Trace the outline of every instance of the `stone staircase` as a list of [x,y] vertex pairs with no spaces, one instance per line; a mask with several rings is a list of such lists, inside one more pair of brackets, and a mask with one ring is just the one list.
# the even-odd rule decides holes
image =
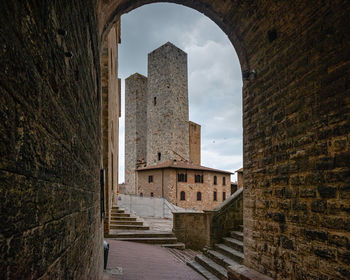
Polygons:
[[243,249],[243,227],[239,226],[240,231],[231,231],[229,237],[224,237],[222,243],[214,245],[214,248],[205,248],[202,254],[196,256],[194,261],[186,263],[191,267],[204,276],[206,279],[215,280],[221,279],[222,280],[228,280],[227,271],[228,266],[236,266],[243,263],[244,258]]
[[117,206],[113,206],[111,212],[110,232],[107,237],[122,241],[127,241],[152,244],[158,244],[164,247],[176,249],[184,249],[186,245],[178,242],[176,237],[172,232],[168,232],[154,231],[150,230],[149,226],[145,226],[142,221],[138,220],[138,218],[130,215],[129,213],[125,213],[125,211]]

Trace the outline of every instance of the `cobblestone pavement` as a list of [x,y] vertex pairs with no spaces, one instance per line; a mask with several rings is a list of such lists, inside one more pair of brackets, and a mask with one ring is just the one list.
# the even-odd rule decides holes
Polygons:
[[204,278],[181,261],[169,250],[156,245],[153,245],[107,239],[106,241],[110,244],[110,246],[107,269],[104,274],[103,280],[183,280],[204,280]]

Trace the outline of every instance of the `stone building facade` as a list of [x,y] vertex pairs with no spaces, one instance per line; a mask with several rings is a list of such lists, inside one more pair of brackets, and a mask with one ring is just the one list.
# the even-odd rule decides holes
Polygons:
[[196,165],[200,165],[201,163],[201,127],[200,125],[190,121],[189,124],[189,152],[190,162]]
[[159,197],[163,197],[172,203],[180,207],[185,208],[199,210],[212,210],[226,199],[230,194],[230,172],[208,168],[203,166],[195,165],[188,162],[174,160],[170,160],[154,165],[143,167],[137,169],[137,194],[141,196]]
[[118,45],[120,42],[120,21],[118,21],[111,29],[102,46],[102,50],[100,62],[101,68],[101,81],[102,111],[102,146],[103,168],[105,172],[104,209],[105,207],[104,233],[108,235],[110,226],[110,213],[113,203],[116,198],[115,193],[117,189],[118,181],[118,170],[119,126],[119,118],[121,115],[121,81],[118,77]]

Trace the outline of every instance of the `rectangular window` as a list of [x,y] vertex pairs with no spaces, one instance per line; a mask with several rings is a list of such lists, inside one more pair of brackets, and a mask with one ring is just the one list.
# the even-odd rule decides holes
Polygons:
[[223,201],[226,200],[226,192],[223,192]]
[[217,185],[217,176],[214,176],[214,185]]
[[178,176],[178,182],[187,182],[187,174],[181,173],[179,173]]
[[203,175],[197,175],[199,174],[195,175],[195,183],[203,183]]
[[217,201],[217,191],[214,191],[213,196],[213,200],[216,201]]
[[157,98],[155,96],[154,98],[154,106],[156,106],[157,102]]
[[223,185],[226,185],[226,179],[227,178],[223,177]]
[[161,159],[161,154],[162,153],[158,152],[158,161],[162,160]]
[[153,182],[153,175],[150,175],[148,178],[148,182],[151,183]]

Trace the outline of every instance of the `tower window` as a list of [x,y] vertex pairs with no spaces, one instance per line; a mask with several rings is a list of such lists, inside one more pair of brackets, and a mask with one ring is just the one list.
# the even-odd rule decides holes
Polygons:
[[148,178],[148,182],[151,183],[153,182],[153,175],[150,175]]
[[222,184],[225,185],[226,185],[226,178],[224,176],[223,179]]
[[185,199],[185,192],[183,191],[181,191],[180,196],[180,200],[184,201]]
[[154,106],[156,106],[157,102],[157,97],[154,97]]
[[158,161],[162,160],[161,159],[161,154],[162,153],[158,152]]
[[197,201],[201,201],[201,199],[202,201],[201,192],[197,192]]
[[214,176],[214,185],[217,185],[217,176]]
[[224,192],[222,193],[223,199],[222,198],[223,201],[226,200],[226,192]]
[[143,193],[141,191],[140,196],[141,197],[143,197]]
[[217,191],[214,191],[213,196],[213,200],[216,201],[217,201]]
[[152,191],[150,194],[151,197],[154,197],[154,193]]

